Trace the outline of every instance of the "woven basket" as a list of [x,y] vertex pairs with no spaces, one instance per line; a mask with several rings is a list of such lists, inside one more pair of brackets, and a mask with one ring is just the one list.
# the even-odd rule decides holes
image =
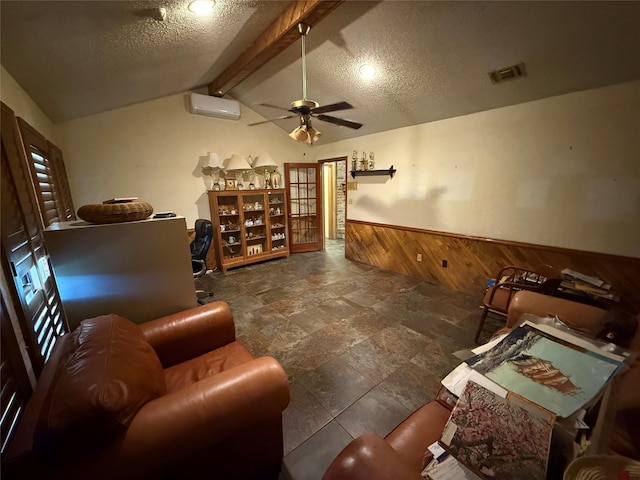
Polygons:
[[95,204],[85,205],[79,208],[77,214],[81,219],[91,223],[100,224],[116,223],[134,221],[145,219],[153,213],[153,208],[149,203],[138,201],[130,201],[132,202],[105,204]]

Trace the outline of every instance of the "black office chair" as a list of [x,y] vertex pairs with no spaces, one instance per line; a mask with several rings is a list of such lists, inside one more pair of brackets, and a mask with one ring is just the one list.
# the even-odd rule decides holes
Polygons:
[[[203,276],[207,273],[206,256],[211,244],[213,237],[213,229],[211,221],[204,219],[197,219],[195,223],[195,236],[190,245],[193,275],[195,279]],[[199,304],[204,304],[200,299],[213,296],[213,292],[201,290],[196,290],[197,299]]]

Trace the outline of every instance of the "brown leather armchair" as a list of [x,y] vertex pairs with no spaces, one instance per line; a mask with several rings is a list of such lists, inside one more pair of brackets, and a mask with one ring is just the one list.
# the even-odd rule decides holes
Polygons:
[[516,292],[522,290],[533,291],[548,295],[554,294],[562,281],[561,274],[550,266],[543,266],[533,269],[512,266],[508,266],[501,269],[496,277],[496,283],[487,290],[483,299],[483,311],[474,340],[477,344],[489,311],[506,316],[511,300]]
[[232,313],[225,302],[215,302],[139,325],[113,314],[86,320],[73,332],[60,338],[43,371],[3,461],[3,478],[136,478],[218,478],[222,479],[277,478],[283,456],[282,413],[290,401],[286,375],[279,363],[271,357],[255,358],[243,344],[236,340]]

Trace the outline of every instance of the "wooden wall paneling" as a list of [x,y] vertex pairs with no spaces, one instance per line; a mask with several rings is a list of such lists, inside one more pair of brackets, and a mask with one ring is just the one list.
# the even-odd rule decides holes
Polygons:
[[[640,259],[553,247],[466,236],[395,226],[348,220],[346,226],[345,255],[348,259],[444,285],[454,290],[478,296],[479,304],[484,293],[486,279],[494,277],[503,266],[512,265],[533,268],[543,265],[550,265],[559,270],[569,268],[585,274],[599,277],[612,285],[622,298],[620,306],[634,313],[640,312]],[[417,254],[422,254],[422,262],[416,260]],[[447,267],[442,267],[442,260],[447,260]]]

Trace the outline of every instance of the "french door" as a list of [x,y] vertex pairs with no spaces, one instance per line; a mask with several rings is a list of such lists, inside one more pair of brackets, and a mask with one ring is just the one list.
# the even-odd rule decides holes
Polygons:
[[285,183],[288,189],[289,215],[288,219],[290,239],[290,253],[297,253],[323,250],[323,239],[321,198],[322,188],[319,165],[307,163],[285,163]]

